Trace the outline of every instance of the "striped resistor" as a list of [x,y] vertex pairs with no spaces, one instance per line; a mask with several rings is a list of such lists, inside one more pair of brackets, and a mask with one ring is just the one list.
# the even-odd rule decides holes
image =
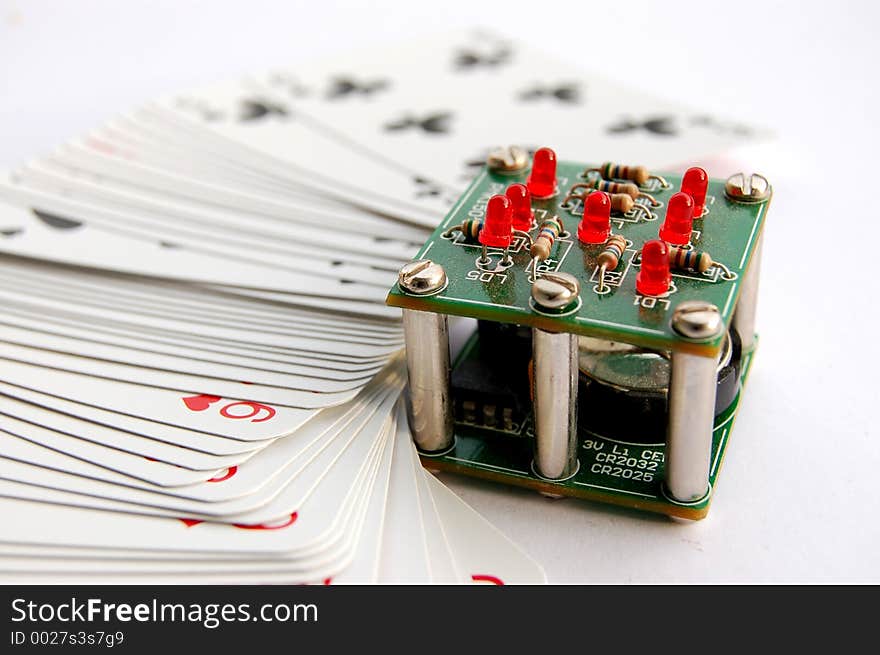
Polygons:
[[555,241],[564,230],[562,224],[556,216],[554,216],[545,220],[540,224],[538,234],[532,242],[530,249],[530,253],[533,259],[533,268],[535,279],[538,275],[537,264],[549,257],[552,251]]
[[[610,194],[611,206],[612,211],[623,213],[625,214],[633,209],[637,204],[633,198],[627,194],[621,193]],[[644,207],[643,205],[639,205],[640,207]]]
[[719,268],[726,279],[732,279],[733,275],[727,267],[719,262],[714,261],[708,252],[686,249],[669,244],[668,250],[669,254],[670,266],[677,269],[692,270],[703,274],[712,268]]
[[621,179],[630,180],[640,186],[645,185],[650,179],[656,179],[664,189],[670,186],[665,179],[657,175],[652,175],[645,166],[632,166],[616,164],[612,162],[605,162],[600,167],[585,170],[584,175],[593,172],[598,172],[603,178],[610,179]]
[[[609,195],[611,202],[611,207],[612,211],[626,214],[635,208],[644,213],[646,218],[649,220],[653,217],[650,210],[644,204],[638,203],[629,195],[624,193],[613,193]],[[587,195],[598,190],[585,187],[580,184],[575,184],[569,191],[563,201],[562,205],[568,205],[569,202],[576,199],[585,202]],[[573,192],[580,188],[585,188],[589,190],[587,194],[578,194]]]
[[629,196],[634,200],[640,197],[647,198],[653,207],[661,204],[652,196],[641,191],[636,184],[629,182],[616,182],[603,179],[595,178],[574,186],[581,188],[590,188],[612,194],[625,194]]
[[598,291],[603,294],[605,290],[605,274],[607,270],[615,270],[627,246],[627,240],[622,236],[618,234],[614,234],[609,237],[600,253],[597,257],[597,262],[599,266],[599,280]]
[[458,231],[464,236],[465,240],[472,241],[476,241],[483,224],[479,219],[469,218],[463,221],[460,225],[456,225],[451,227],[444,232],[443,236],[450,237],[454,231]]

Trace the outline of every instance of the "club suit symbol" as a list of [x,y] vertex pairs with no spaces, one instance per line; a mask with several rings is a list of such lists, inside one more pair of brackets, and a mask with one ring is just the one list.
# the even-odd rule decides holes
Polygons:
[[536,85],[519,93],[518,97],[522,100],[528,101],[545,100],[543,99],[554,100],[566,104],[580,104],[580,91],[577,84],[557,84],[559,85],[549,86]]
[[326,97],[331,100],[355,96],[371,96],[380,91],[387,90],[390,86],[390,82],[384,79],[380,79],[363,82],[357,80],[350,76],[341,76],[332,80]]
[[437,111],[421,117],[408,114],[397,120],[385,124],[384,129],[387,131],[397,132],[415,130],[430,134],[448,134],[451,130],[449,123],[454,115],[450,112]]
[[674,136],[678,135],[678,130],[675,125],[675,121],[673,117],[669,116],[658,116],[639,121],[633,120],[629,118],[625,118],[617,123],[611,125],[606,128],[609,133],[616,134],[626,134],[643,131],[653,135],[662,136]]
[[287,109],[280,105],[263,100],[251,99],[246,99],[241,101],[239,116],[239,122],[251,122],[274,116],[285,117],[289,115]]
[[509,62],[512,54],[512,50],[504,46],[499,46],[494,51],[487,53],[469,49],[463,49],[456,52],[454,56],[454,67],[459,70],[468,70],[478,68],[492,68],[501,66]]

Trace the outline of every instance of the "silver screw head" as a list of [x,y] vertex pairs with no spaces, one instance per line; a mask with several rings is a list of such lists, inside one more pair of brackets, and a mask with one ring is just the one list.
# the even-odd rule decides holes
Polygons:
[[672,326],[675,332],[686,338],[694,340],[708,340],[718,335],[724,327],[720,312],[714,304],[703,301],[684,301],[675,308],[672,319]]
[[737,173],[726,179],[725,192],[729,199],[739,202],[750,203],[763,202],[769,198],[772,192],[772,188],[768,180],[763,176],[759,174],[755,174],[747,175],[743,173]]
[[571,274],[559,272],[546,272],[535,280],[531,288],[531,295],[536,305],[546,309],[556,310],[565,308],[577,299],[580,290],[578,280]]
[[443,267],[428,259],[422,259],[405,264],[399,271],[398,282],[399,286],[404,292],[414,295],[428,295],[439,292],[446,286],[447,276]]
[[494,172],[507,173],[513,173],[523,170],[528,164],[529,159],[528,154],[524,149],[518,146],[512,145],[513,146],[500,147],[493,149],[489,154],[487,158],[487,164],[490,170]]

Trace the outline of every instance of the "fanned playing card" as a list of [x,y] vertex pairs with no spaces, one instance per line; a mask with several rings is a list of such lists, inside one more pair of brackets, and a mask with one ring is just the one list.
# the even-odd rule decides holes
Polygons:
[[759,135],[760,131],[633,90],[638,72],[613,80],[549,59],[530,44],[469,30],[300,65],[294,62],[152,100],[0,176],[0,516],[9,528],[0,535],[0,581],[45,583],[356,583],[531,584],[545,581],[542,568],[421,467],[407,423],[401,313],[384,305],[389,287],[496,145],[553,146],[565,158],[664,164],[702,156]]

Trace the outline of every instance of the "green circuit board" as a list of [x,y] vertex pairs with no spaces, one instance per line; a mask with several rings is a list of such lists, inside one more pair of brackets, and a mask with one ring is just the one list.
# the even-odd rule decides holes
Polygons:
[[388,304],[400,307],[518,324],[615,340],[660,350],[687,350],[711,356],[718,352],[723,336],[701,344],[690,343],[674,334],[669,321],[675,306],[685,300],[703,300],[717,305],[726,326],[730,325],[744,276],[761,234],[768,203],[746,204],[729,200],[724,193],[724,181],[709,180],[705,215],[694,220],[691,244],[728,267],[736,279],[726,281],[716,267],[705,273],[673,271],[673,289],[662,297],[642,296],[635,289],[641,247],[647,240],[656,239],[668,199],[681,188],[680,176],[663,174],[670,186],[662,189],[656,184],[646,189],[660,205],[651,207],[650,219],[638,210],[612,216],[612,231],[625,237],[629,244],[615,271],[607,271],[605,292],[599,293],[596,258],[603,247],[580,243],[575,235],[583,210],[580,200],[564,206],[562,202],[568,188],[579,181],[586,165],[562,162],[558,167],[558,194],[545,200],[532,199],[537,225],[546,217],[557,216],[565,230],[556,242],[550,258],[538,265],[538,272],[561,271],[574,275],[581,284],[579,308],[566,316],[547,316],[529,304],[533,265],[526,238],[517,236],[510,249],[513,265],[501,270],[502,250],[489,248],[490,264],[478,264],[482,247],[459,232],[448,233],[448,229],[469,218],[482,219],[489,197],[504,192],[509,184],[527,182],[528,169],[513,175],[494,173],[485,168],[419,251],[415,259],[430,259],[445,267],[449,285],[437,295],[417,297],[402,292],[396,285],[388,295]]
[[[397,284],[390,291],[387,303],[398,307],[532,327],[627,343],[658,351],[683,351],[705,356],[719,356],[725,334],[697,344],[681,337],[671,327],[672,312],[680,302],[695,300],[714,303],[729,329],[743,283],[762,233],[769,201],[750,203],[733,201],[725,195],[725,181],[710,180],[703,215],[694,220],[690,246],[726,266],[733,275],[724,277],[716,267],[702,273],[674,269],[670,292],[659,297],[643,296],[635,289],[643,243],[657,238],[669,198],[681,188],[681,176],[661,173],[670,186],[654,183],[643,188],[655,201],[638,199],[646,208],[611,215],[612,232],[627,238],[627,248],[614,271],[606,271],[605,288],[599,286],[597,257],[604,246],[583,244],[576,237],[583,210],[582,200],[563,202],[571,186],[584,180],[585,163],[558,163],[556,196],[532,200],[535,222],[528,234],[534,238],[543,219],[556,216],[564,227],[548,259],[538,264],[538,275],[551,271],[572,274],[581,285],[578,302],[560,314],[542,311],[530,301],[535,272],[527,237],[517,235],[509,250],[512,261],[502,267],[503,250],[488,248],[489,262],[481,261],[482,245],[454,228],[468,219],[483,220],[490,196],[503,193],[510,184],[527,182],[529,168],[511,175],[484,169],[413,259],[428,259],[443,266],[447,279],[446,286],[432,295],[418,296],[403,292]],[[527,409],[514,423],[491,426],[456,415],[454,448],[440,455],[421,456],[426,467],[527,487],[551,496],[574,496],[691,519],[701,519],[707,514],[712,494],[690,504],[672,500],[663,491],[666,446],[662,439],[636,438],[626,442],[590,432],[579,425],[577,452],[579,468],[572,477],[556,482],[538,476],[532,468],[534,438],[530,396],[521,390],[516,393]],[[741,387],[732,403],[715,417],[709,479],[710,489],[715,486],[755,350],[754,345],[744,351],[738,368]],[[480,333],[476,331],[459,355],[453,369],[486,360],[481,351]]]

